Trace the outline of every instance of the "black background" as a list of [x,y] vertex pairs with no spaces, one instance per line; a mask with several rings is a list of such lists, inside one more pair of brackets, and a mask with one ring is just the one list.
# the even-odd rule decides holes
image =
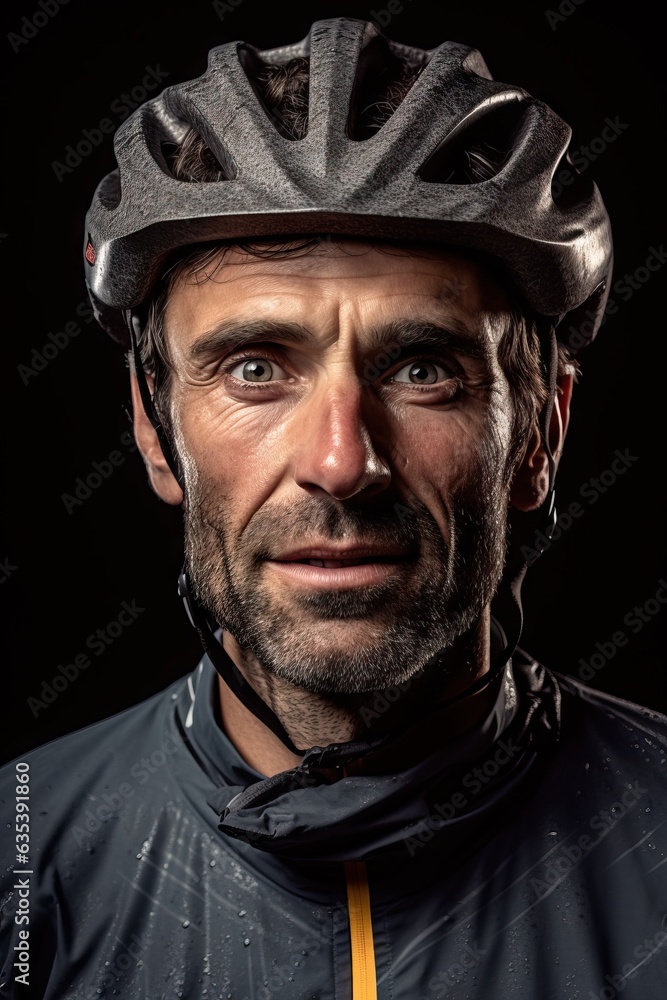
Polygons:
[[[195,667],[200,649],[175,592],[181,553],[180,512],[159,502],[148,488],[140,457],[120,441],[129,426],[123,411],[128,382],[122,353],[76,310],[85,300],[81,251],[84,215],[97,182],[115,166],[110,135],[59,182],[52,165],[106,116],[121,124],[110,105],[140,83],[148,65],[169,73],[162,87],[202,74],[210,47],[240,38],[265,47],[301,39],[314,19],[344,14],[386,20],[385,1],[296,5],[242,0],[219,16],[211,2],[146,2],[120,10],[114,5],[71,0],[15,52],[7,33],[26,31],[23,19],[41,11],[37,0],[4,7],[4,209],[0,255],[5,286],[2,406],[5,530],[0,556],[12,570],[0,571],[3,625],[5,759],[136,703]],[[622,621],[629,611],[654,596],[664,575],[663,326],[664,267],[625,302],[613,291],[620,307],[583,358],[584,375],[575,393],[570,435],[559,475],[559,510],[579,498],[585,511],[530,571],[525,590],[526,623],[522,645],[548,665],[571,674],[620,628],[629,640],[593,677],[592,685],[660,710],[667,710],[663,656],[667,611],[662,609],[635,634]],[[437,4],[407,0],[385,27],[390,38],[428,48],[447,38],[478,46],[496,78],[517,84],[549,103],[573,128],[573,148],[601,136],[607,116],[628,126],[590,166],[610,212],[615,236],[617,280],[643,266],[651,250],[667,240],[664,212],[662,25],[648,0],[625,5],[592,0],[551,4],[552,24],[542,3]],[[85,502],[68,512],[61,498],[116,448],[124,461]],[[33,364],[32,351],[74,320],[82,332],[25,385],[18,366]],[[99,657],[86,648],[87,637],[117,617],[123,600],[145,609]],[[28,697],[42,698],[42,686],[83,651],[92,662],[47,708],[31,710]],[[580,498],[581,486],[610,467],[616,450],[629,451],[637,460],[594,504]]]

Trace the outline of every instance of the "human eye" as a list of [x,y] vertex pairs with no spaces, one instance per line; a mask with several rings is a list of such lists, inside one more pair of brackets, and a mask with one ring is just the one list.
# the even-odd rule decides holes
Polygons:
[[240,357],[237,351],[234,357],[225,362],[222,368],[224,373],[245,384],[258,384],[283,380],[289,377],[282,366],[272,357],[266,353],[248,352]]
[[415,385],[428,385],[439,384],[449,381],[459,382],[456,375],[448,368],[429,359],[420,359],[411,361],[400,368],[390,377],[390,381]]
[[465,372],[459,361],[448,352],[438,351],[435,355],[426,346],[412,345],[403,347],[399,352],[402,357],[396,358],[396,366],[392,372],[388,372],[381,386],[383,392],[391,391],[401,394],[404,399],[420,400],[442,404],[448,404],[460,398],[465,380]]

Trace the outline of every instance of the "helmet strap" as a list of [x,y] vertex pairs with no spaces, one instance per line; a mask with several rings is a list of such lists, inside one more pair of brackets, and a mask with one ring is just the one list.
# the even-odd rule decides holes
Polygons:
[[144,411],[157,435],[162,452],[172,473],[180,486],[184,488],[183,476],[180,464],[174,452],[165,428],[159,416],[149,387],[140,352],[139,343],[142,333],[142,326],[141,319],[137,310],[125,310],[125,316],[130,335],[133,362],[142,404]]
[[[551,542],[557,523],[557,514],[555,502],[555,482],[556,466],[549,439],[551,419],[558,389],[557,383],[558,367],[558,347],[555,327],[551,327],[548,344],[540,337],[542,360],[548,392],[547,398],[540,414],[540,426],[542,442],[548,462],[549,484],[547,496],[542,506],[546,506],[546,523],[542,534]],[[536,546],[537,550],[541,553],[545,547]]]

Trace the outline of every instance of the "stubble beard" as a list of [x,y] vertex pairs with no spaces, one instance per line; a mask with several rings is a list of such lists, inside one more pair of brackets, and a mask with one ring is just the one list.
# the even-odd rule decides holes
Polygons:
[[[342,696],[382,690],[404,683],[436,656],[446,679],[448,649],[478,623],[501,578],[506,552],[507,499],[497,472],[497,455],[481,456],[464,487],[445,500],[451,542],[447,545],[432,514],[421,502],[393,496],[359,503],[307,496],[287,510],[264,505],[252,517],[238,539],[231,539],[227,524],[233,505],[214,481],[197,474],[186,487],[185,512],[186,564],[195,595],[211,619],[232,634],[245,654],[252,653],[267,674],[319,696]],[[401,572],[369,587],[310,591],[272,587],[266,559],[276,554],[278,543],[284,552],[288,534],[296,547],[307,539],[329,539],[332,543],[362,539],[379,545],[417,546],[420,555],[408,576]]]

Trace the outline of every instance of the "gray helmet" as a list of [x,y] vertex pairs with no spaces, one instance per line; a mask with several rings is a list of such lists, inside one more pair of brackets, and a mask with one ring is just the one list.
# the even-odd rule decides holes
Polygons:
[[[494,81],[477,50],[448,41],[427,52],[388,40],[370,22],[338,18],[315,22],[303,42],[263,51],[237,41],[210,50],[206,74],[170,87],[135,111],[116,131],[114,145],[118,168],[99,183],[86,219],[84,250],[87,287],[99,322],[118,342],[130,343],[124,313],[149,299],[167,259],[177,250],[204,241],[266,238],[326,233],[371,239],[434,242],[485,256],[500,265],[530,308],[559,322],[559,338],[576,349],[595,337],[608,292],[612,260],[610,222],[596,186],[572,167],[566,153],[572,130],[558,115],[523,89]],[[257,82],[266,65],[284,65],[298,57],[307,60],[309,107],[305,137],[294,140],[267,107]],[[382,67],[389,79],[396,68],[417,67],[411,87],[380,128],[367,137],[358,125],[366,88]],[[217,182],[191,182],[174,177],[165,147],[178,147],[194,128],[221,167]],[[559,198],[552,191],[553,177],[565,163],[575,180]],[[467,168],[480,155],[486,164],[482,180]]]

